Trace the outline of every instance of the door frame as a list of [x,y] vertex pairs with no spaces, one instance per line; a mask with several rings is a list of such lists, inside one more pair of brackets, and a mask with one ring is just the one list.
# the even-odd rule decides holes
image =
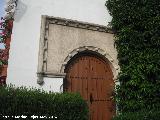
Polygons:
[[[116,86],[119,85],[120,85],[120,83],[117,79],[119,70],[119,66],[118,65],[110,55],[106,53],[104,54],[103,55],[104,51],[103,50],[98,48],[97,47],[97,50],[95,46],[93,51],[93,47],[90,48],[90,46],[84,46],[83,48],[79,49],[79,48],[72,51],[66,58],[64,63],[61,68],[61,72],[63,71],[66,75],[66,72],[65,72],[71,62],[75,60],[77,58],[81,56],[88,55],[94,56],[103,60],[107,63],[109,64],[110,68],[111,71],[113,76],[113,80],[115,83],[115,90],[114,90],[116,94]],[[64,89],[66,81],[65,77],[66,78],[65,76],[63,79],[63,86],[62,84],[63,89]],[[119,113],[118,110],[117,104],[115,102],[116,106],[116,116]]]
[[64,77],[63,77],[64,79],[66,74],[65,71],[65,70],[69,62],[76,56],[80,54],[86,53],[93,54],[100,58],[101,58],[105,61],[108,62],[109,65],[112,71],[113,75],[113,80],[114,80],[116,85],[119,85],[119,81],[117,80],[118,74],[120,70],[120,67],[119,67],[117,58],[113,58],[110,54],[109,55],[107,51],[100,48],[99,48],[92,46],[84,46],[76,48],[74,50],[70,51],[68,55],[67,55],[63,61],[62,65],[61,66],[60,73],[64,73],[65,74]]
[[66,75],[65,70],[68,64],[69,63],[75,58],[73,57],[77,57],[76,56],[84,53],[93,54],[100,58],[101,58],[105,61],[108,62],[109,65],[112,71],[113,75],[113,79],[115,83],[115,85],[119,85],[120,83],[117,78],[118,78],[118,74],[120,71],[120,67],[119,67],[117,58],[113,58],[107,51],[100,48],[99,48],[92,46],[84,46],[77,48],[71,51],[70,52],[66,57],[63,62],[61,66],[60,73],[64,73],[65,74],[63,78],[65,78]]

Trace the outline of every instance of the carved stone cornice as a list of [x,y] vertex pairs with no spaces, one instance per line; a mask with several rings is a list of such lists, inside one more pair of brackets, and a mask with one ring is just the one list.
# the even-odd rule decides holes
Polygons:
[[[113,35],[113,29],[112,31],[111,27],[109,27],[101,25],[95,24],[84,22],[82,22],[75,20],[68,19],[57,17],[44,16],[46,19],[47,23],[51,24],[55,24],[59,25],[72,27],[84,29],[95,31],[103,32],[108,33],[112,33]],[[48,26],[47,24],[46,26]],[[47,27],[46,28],[47,30]]]

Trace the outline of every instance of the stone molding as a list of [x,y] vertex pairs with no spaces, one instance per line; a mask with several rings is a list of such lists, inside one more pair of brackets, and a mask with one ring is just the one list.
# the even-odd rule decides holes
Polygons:
[[67,19],[56,17],[52,17],[44,15],[42,16],[41,27],[41,32],[39,50],[39,56],[38,61],[39,59],[38,65],[38,69],[37,74],[38,78],[37,83],[39,84],[43,84],[43,77],[58,78],[64,78],[66,74],[64,72],[65,66],[70,59],[75,55],[80,52],[87,51],[85,50],[93,51],[105,57],[110,63],[110,64],[114,77],[113,79],[116,80],[118,75],[119,67],[114,60],[107,52],[107,51],[101,49],[93,46],[84,46],[77,48],[70,52],[62,64],[61,69],[59,73],[47,72],[47,64],[48,46],[49,28],[49,24],[53,24],[65,26],[77,28],[89,30],[113,34],[112,30],[109,28],[105,26],[93,24],[81,22],[74,20]]
[[79,21],[75,20],[68,19],[57,17],[44,16],[42,16],[46,18],[47,22],[46,27],[46,29],[48,29],[48,25],[47,24],[54,24],[66,26],[78,28],[85,29],[89,30],[102,32],[109,33],[113,33],[112,29],[110,28],[112,27],[109,27],[101,25],[95,24],[84,22]]

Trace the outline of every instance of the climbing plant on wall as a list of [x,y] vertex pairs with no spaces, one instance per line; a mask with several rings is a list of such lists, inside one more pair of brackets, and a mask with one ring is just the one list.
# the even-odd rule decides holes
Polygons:
[[0,43],[4,43],[6,45],[4,51],[3,49],[1,50],[0,48],[0,66],[6,64],[7,64],[9,53],[9,48],[11,33],[12,32],[13,20],[12,19],[6,20],[2,18],[0,22],[0,27],[1,31],[0,34]]
[[4,43],[5,45],[5,49],[3,50],[0,49],[0,66],[2,66],[6,64],[7,64],[8,60],[9,52],[10,45],[11,35],[13,24],[14,16],[17,5],[18,0],[9,0],[5,2],[6,6],[6,7],[2,9],[5,9],[5,13],[4,17],[1,17],[0,24],[0,43]]
[[144,109],[150,109],[155,108],[159,106],[160,96],[160,0],[107,0],[106,5],[110,13],[113,18],[111,23],[115,34],[115,42],[118,53],[118,57],[119,63],[121,69],[119,75],[120,86],[118,86],[117,95],[117,100],[120,111],[134,111]]

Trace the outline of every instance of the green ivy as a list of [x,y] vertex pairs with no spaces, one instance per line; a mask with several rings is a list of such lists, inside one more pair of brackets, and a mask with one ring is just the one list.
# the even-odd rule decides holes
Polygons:
[[160,109],[153,109],[151,110],[143,110],[135,112],[128,112],[121,114],[120,115],[113,118],[113,120],[159,120],[160,116]]
[[111,23],[112,23],[113,30],[115,33],[115,42],[118,53],[118,58],[120,67],[120,71],[119,76],[120,86],[117,86],[117,100],[120,111],[134,111],[142,109],[151,109],[159,106],[160,96],[160,0],[108,0],[106,3],[106,7],[108,8],[109,12],[113,18]]

